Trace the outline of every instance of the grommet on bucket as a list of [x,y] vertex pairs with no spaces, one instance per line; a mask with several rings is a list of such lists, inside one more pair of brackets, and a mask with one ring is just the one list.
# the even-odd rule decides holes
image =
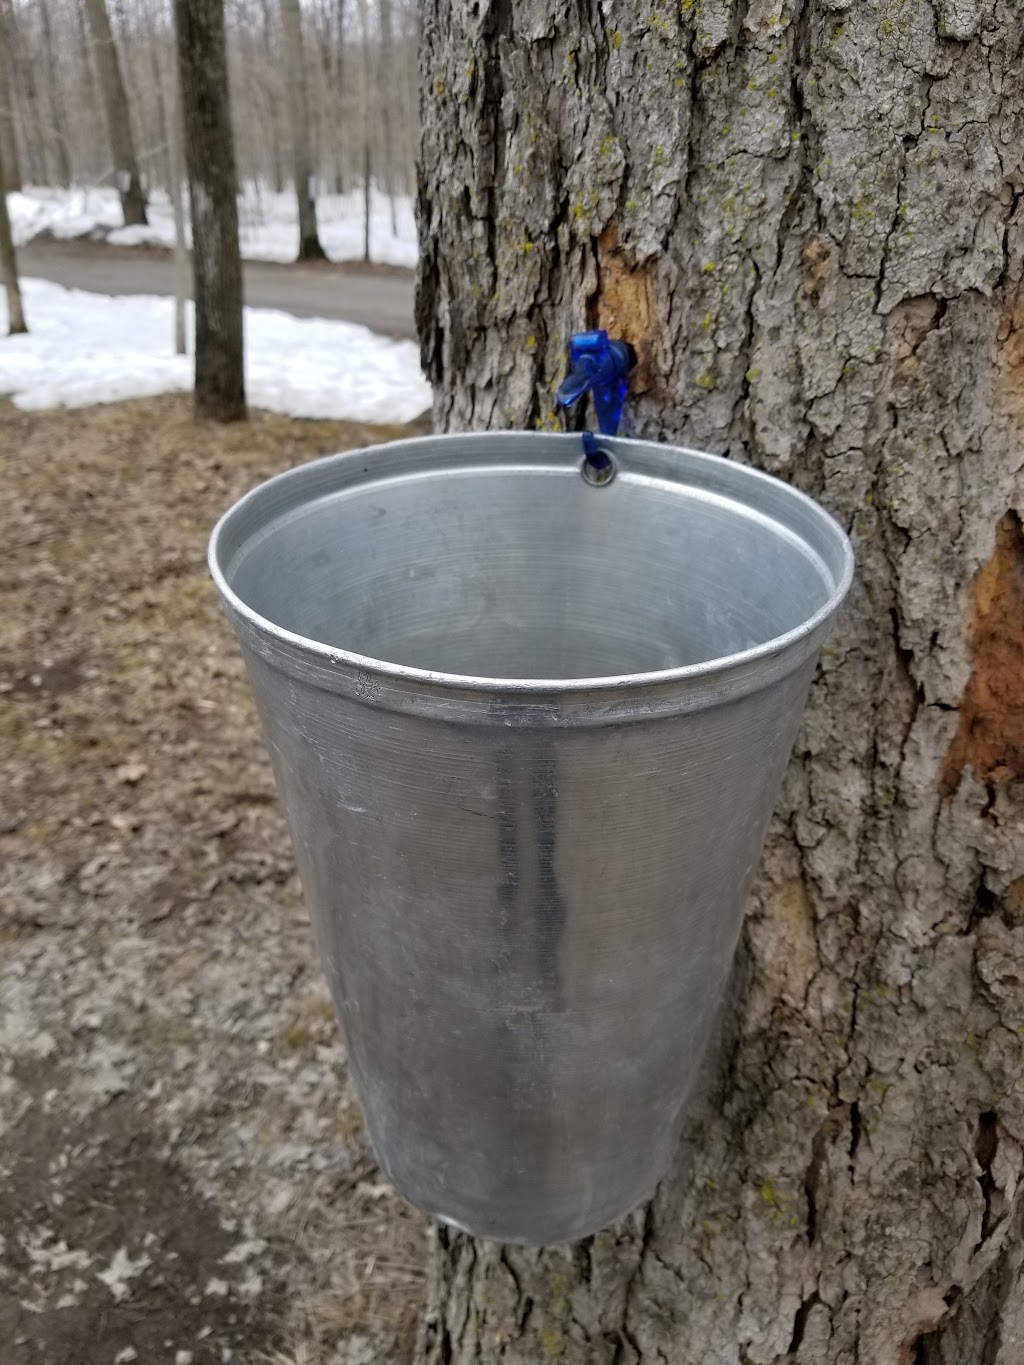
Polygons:
[[607,486],[615,477],[615,464],[611,455],[604,449],[599,447],[592,433],[585,430],[582,435],[584,453],[581,469],[582,477],[591,485],[597,487]]
[[747,466],[667,444],[597,437],[616,467],[614,493],[604,498],[581,479],[579,434],[494,432],[420,438],[329,457],[282,474],[250,492],[221,519],[211,540],[210,567],[246,659],[325,972],[344,1025],[350,1066],[380,1165],[399,1190],[427,1213],[479,1235],[510,1242],[563,1243],[593,1233],[647,1197],[670,1165],[726,990],[750,885],[821,647],[852,579],[852,551],[840,526],[806,495]]

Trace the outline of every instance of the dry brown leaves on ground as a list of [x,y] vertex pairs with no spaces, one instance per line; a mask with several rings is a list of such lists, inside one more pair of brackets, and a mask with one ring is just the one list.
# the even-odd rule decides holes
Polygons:
[[321,453],[397,436],[399,429],[265,417],[228,429],[193,424],[189,398],[172,398],[27,416],[0,402],[0,448],[4,485],[0,556],[0,1353],[4,1365],[216,1365],[226,1362],[354,1365],[407,1359],[422,1300],[424,1225],[381,1181],[365,1137],[335,1017],[319,971],[241,662],[206,575],[205,542],[213,520],[237,495],[267,475]]

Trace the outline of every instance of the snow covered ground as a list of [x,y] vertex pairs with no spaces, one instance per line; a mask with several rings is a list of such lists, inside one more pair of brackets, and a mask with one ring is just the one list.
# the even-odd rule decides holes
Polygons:
[[[64,405],[73,407],[192,388],[193,357],[173,354],[173,299],[147,296],[110,297],[67,288],[31,277],[21,282],[29,335],[8,337],[6,307],[0,295],[0,393],[9,394],[18,407],[33,409]],[[356,324],[318,319],[300,319],[276,310],[245,308],[246,395],[251,405],[293,416],[391,423],[410,421],[430,406],[431,390],[421,372],[416,344],[386,339]],[[193,310],[188,304],[187,327],[191,345]]]
[[[65,189],[31,187],[7,197],[16,245],[44,232],[58,238],[91,237],[119,245],[174,245],[173,216],[168,198],[160,191],[151,195],[148,226],[123,228],[119,197],[113,187]],[[294,261],[298,247],[297,207],[294,193],[270,193],[249,185],[239,199],[240,239],[244,258],[283,262]],[[371,257],[374,262],[411,267],[417,263],[417,240],[411,198],[396,196],[396,233],[392,231],[390,198],[375,189],[371,196]],[[360,192],[343,195],[326,195],[316,201],[320,242],[332,260],[363,259],[363,199]]]

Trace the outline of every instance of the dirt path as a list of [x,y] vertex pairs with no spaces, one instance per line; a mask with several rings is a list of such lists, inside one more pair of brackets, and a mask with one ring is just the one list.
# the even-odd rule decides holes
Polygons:
[[321,979],[241,664],[207,577],[203,548],[212,519],[240,492],[273,471],[320,453],[398,434],[397,430],[267,417],[228,430],[192,424],[189,398],[179,396],[65,413],[23,414],[0,402],[0,454],[5,466],[0,585],[0,1340],[3,1365],[258,1365],[379,1365],[407,1360],[422,1300],[424,1222],[382,1183],[366,1140],[331,1003]]
[[[415,339],[413,314],[414,286],[412,272],[392,267],[363,267],[358,264],[306,265],[248,261],[243,263],[245,300],[251,306],[280,309],[301,317],[313,316],[357,322],[383,335]],[[98,242],[37,239],[18,249],[18,266],[23,275],[45,278],[67,286],[112,295],[133,294],[173,295],[174,291],[173,261],[169,252],[154,249],[117,247]]]

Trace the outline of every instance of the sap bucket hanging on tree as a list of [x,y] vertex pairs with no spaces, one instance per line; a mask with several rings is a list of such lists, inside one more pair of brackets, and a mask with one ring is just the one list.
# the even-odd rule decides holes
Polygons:
[[564,1242],[593,1232],[647,1197],[669,1164],[730,969],[743,909],[820,648],[851,579],[852,554],[842,530],[808,497],[747,467],[668,445],[590,436],[582,460],[580,435],[489,433],[411,440],[318,460],[260,485],[222,518],[211,543],[211,567],[246,658],[328,980],[339,1009],[367,1125],[382,1166],[401,1192],[432,1215],[485,1237],[537,1243]]

